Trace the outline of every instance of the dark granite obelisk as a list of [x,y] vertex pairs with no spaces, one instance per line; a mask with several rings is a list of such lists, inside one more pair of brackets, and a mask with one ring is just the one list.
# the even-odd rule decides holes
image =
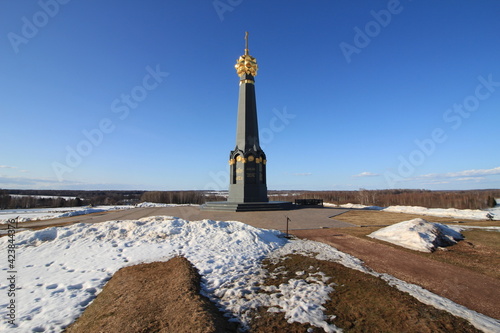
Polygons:
[[269,202],[267,194],[266,175],[266,156],[259,144],[259,137],[255,91],[255,78],[257,74],[258,66],[255,58],[249,55],[248,42],[248,31],[245,35],[246,44],[245,54],[239,57],[235,66],[239,79],[239,95],[236,140],[236,148],[230,152],[229,160],[230,170],[229,193],[227,202],[209,202],[201,207],[205,210],[250,211],[259,210],[292,209],[292,202]]
[[245,54],[238,59],[235,67],[240,79],[239,86],[239,96],[236,141],[236,147],[230,154],[230,175],[229,194],[228,201],[241,203],[246,202],[268,202],[266,179],[266,156],[259,144],[259,138],[255,91],[255,78],[258,67],[255,58],[249,55],[248,42],[248,33],[245,34],[246,43]]

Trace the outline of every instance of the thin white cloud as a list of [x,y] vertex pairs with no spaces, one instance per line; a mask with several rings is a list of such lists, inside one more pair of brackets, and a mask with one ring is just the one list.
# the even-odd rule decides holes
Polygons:
[[470,177],[481,177],[491,175],[500,175],[500,167],[494,167],[496,168],[488,169],[480,169],[466,170],[457,172],[453,172],[438,174],[431,174],[423,175],[417,178],[447,178]]
[[370,172],[361,172],[360,174],[354,175],[352,176],[355,177],[370,177],[379,176],[379,174]]
[[18,167],[12,166],[0,165],[0,168],[11,169],[15,169]]
[[308,176],[312,175],[312,173],[294,173],[293,176]]
[[117,183],[90,183],[79,181],[73,181],[65,180],[60,182],[56,179],[47,178],[25,177],[21,176],[19,177],[0,175],[0,189],[46,189],[55,190],[62,189],[60,190],[68,189],[75,190],[73,189],[86,190],[104,190],[109,189],[124,190],[128,190],[132,188],[143,188],[144,185],[123,184]]
[[457,181],[472,181],[477,182],[487,179],[484,177],[464,177],[455,179]]

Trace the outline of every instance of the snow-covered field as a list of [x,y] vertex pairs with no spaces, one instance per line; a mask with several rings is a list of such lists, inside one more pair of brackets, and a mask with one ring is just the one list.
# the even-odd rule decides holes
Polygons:
[[[269,306],[272,311],[283,312],[290,322],[296,321],[323,328],[326,333],[339,331],[335,326],[327,324],[321,306],[333,289],[326,277],[319,272],[306,276],[298,271],[297,278],[276,288],[264,287],[265,294],[257,292],[266,274],[260,264],[264,257],[277,258],[292,253],[315,256],[319,259],[338,262],[348,267],[381,277],[397,288],[408,292],[421,301],[465,318],[477,327],[487,332],[499,332],[500,322],[465,308],[414,285],[406,283],[391,276],[374,272],[363,266],[361,261],[326,244],[303,240],[287,240],[279,231],[256,228],[240,222],[226,222],[206,220],[192,222],[172,217],[161,216],[144,218],[136,221],[112,221],[95,224],[80,224],[64,227],[19,232],[14,236],[17,246],[14,267],[2,267],[4,273],[15,270],[15,295],[7,299],[10,286],[2,284],[0,306],[0,332],[12,328],[4,319],[9,312],[7,305],[14,298],[16,307],[16,326],[11,332],[59,332],[76,319],[100,291],[108,280],[119,268],[144,262],[165,261],[177,255],[184,256],[196,266],[202,276],[202,291],[236,320],[245,325],[248,319],[249,310],[261,305]],[[0,248],[6,249],[10,239],[4,236],[0,241]]]
[[88,214],[113,210],[118,210],[136,208],[172,207],[175,206],[199,206],[197,205],[187,204],[183,205],[145,202],[135,205],[106,205],[91,207],[86,206],[78,207],[45,208],[23,209],[16,209],[0,210],[0,224],[5,224],[10,219],[14,219],[18,217],[18,222],[25,222],[30,221],[51,219],[63,217],[68,217]]
[[136,206],[124,205],[113,206],[100,206],[90,207],[86,206],[78,207],[43,208],[27,209],[14,209],[0,210],[0,224],[5,223],[10,219],[14,219],[18,217],[18,222],[24,222],[38,220],[43,220],[63,217],[67,217],[88,214],[113,210],[128,209],[133,208]]
[[473,220],[481,220],[488,219],[487,214],[493,214],[493,220],[500,220],[500,205],[497,205],[496,207],[484,210],[476,210],[448,208],[449,209],[437,208],[429,208],[417,206],[392,206],[386,207],[372,206],[368,206],[357,204],[350,204],[337,205],[329,203],[325,203],[324,206],[354,209],[379,210],[381,211],[412,214],[431,216]]

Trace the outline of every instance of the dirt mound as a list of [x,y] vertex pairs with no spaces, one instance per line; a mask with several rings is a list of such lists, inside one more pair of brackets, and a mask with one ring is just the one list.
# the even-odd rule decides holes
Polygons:
[[64,331],[70,333],[81,332],[104,332],[108,333],[121,332],[236,332],[236,326],[228,321],[208,299],[200,295],[200,276],[197,271],[188,260],[182,257],[177,257],[165,262],[156,262],[127,267],[123,268],[116,272],[97,297],[77,320]]

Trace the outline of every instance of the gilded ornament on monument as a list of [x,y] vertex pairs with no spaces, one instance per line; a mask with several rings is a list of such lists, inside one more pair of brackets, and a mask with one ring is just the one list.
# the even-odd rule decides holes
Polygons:
[[246,43],[245,54],[239,57],[235,66],[238,75],[241,76],[245,74],[251,75],[255,77],[257,74],[258,67],[257,62],[255,58],[249,55],[248,42],[248,33],[247,31],[245,37]]

